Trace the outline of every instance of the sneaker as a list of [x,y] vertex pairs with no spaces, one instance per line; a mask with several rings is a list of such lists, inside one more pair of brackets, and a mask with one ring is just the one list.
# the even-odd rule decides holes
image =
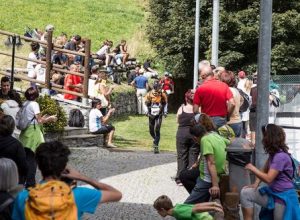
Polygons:
[[158,154],[159,152],[159,148],[156,144],[154,147],[154,154]]

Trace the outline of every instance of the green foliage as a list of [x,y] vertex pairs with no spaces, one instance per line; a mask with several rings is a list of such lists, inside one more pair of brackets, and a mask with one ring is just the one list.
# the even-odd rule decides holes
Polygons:
[[52,122],[44,124],[44,128],[46,132],[59,132],[64,130],[64,128],[67,124],[67,120],[66,115],[62,107],[53,99],[49,96],[47,95],[43,95],[45,96],[39,96],[39,97],[36,101],[39,103],[42,115],[56,115],[58,119],[56,122]]
[[[157,51],[160,58],[165,64],[174,74],[178,78],[192,79],[192,71],[193,67],[194,43],[195,0],[191,1],[167,0],[163,1],[157,0],[150,0],[149,7],[151,14],[148,19],[148,35],[151,43]],[[232,1],[226,0],[220,2],[220,26],[219,49],[219,65],[232,70],[244,69],[248,72],[254,72],[257,68],[257,55],[259,31],[259,19],[260,7],[259,0],[238,0]],[[300,45],[299,41],[300,37],[300,5],[299,1],[295,1],[275,0],[273,6],[272,63],[271,68],[272,74],[298,74],[300,69]],[[201,0],[200,19],[200,60],[205,59],[210,59],[211,49],[212,2],[208,0]]]

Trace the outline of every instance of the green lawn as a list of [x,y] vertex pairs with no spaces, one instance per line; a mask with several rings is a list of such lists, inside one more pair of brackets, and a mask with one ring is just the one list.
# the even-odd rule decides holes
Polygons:
[[[148,150],[152,150],[152,138],[149,133],[148,124],[148,117],[144,116],[123,116],[125,117],[118,118],[114,120],[113,124],[116,128],[115,139],[114,137],[114,142],[118,147],[125,148],[135,148]],[[161,130],[161,134],[160,149],[168,151],[176,151],[176,133],[177,129],[176,116],[175,114],[169,114],[168,117],[163,119]]]
[[68,35],[79,34],[85,37],[92,39],[92,46],[93,50],[97,50],[101,44],[105,39],[111,39],[116,43],[122,39],[130,40],[142,30],[141,25],[143,25],[145,19],[144,1],[140,0],[73,0],[69,1],[65,0],[10,0],[6,1],[0,1],[0,29],[20,34],[23,34],[26,26],[34,28],[44,29],[47,24],[53,24],[55,27],[54,35],[56,36],[65,31]]

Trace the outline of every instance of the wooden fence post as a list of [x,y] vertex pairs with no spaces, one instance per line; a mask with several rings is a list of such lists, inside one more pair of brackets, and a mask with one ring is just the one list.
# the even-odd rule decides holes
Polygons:
[[88,39],[85,42],[85,50],[84,67],[84,72],[83,89],[83,93],[82,104],[87,105],[88,105],[88,86],[90,71],[90,57],[91,45],[91,41],[92,40]]
[[50,84],[50,74],[52,67],[51,57],[53,48],[52,36],[53,32],[52,31],[48,31],[47,34],[47,42],[46,59],[46,64],[45,81],[46,93],[49,94],[50,92],[51,85]]

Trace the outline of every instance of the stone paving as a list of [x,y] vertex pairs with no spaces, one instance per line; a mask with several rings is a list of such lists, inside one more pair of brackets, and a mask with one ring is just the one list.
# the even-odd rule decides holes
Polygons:
[[[152,205],[154,200],[159,196],[164,194],[169,196],[174,203],[183,202],[188,195],[183,186],[177,186],[171,177],[175,176],[176,170],[176,157],[175,153],[163,152],[155,155],[151,152],[144,152],[140,151],[136,152],[111,152],[106,149],[93,147],[84,149],[73,148],[70,162],[76,168],[90,177],[96,178],[117,188],[124,194],[121,202],[100,205],[94,215],[85,214],[83,219],[88,220],[144,220],[157,220],[162,219],[156,212]],[[164,219],[174,219],[170,217]]]

